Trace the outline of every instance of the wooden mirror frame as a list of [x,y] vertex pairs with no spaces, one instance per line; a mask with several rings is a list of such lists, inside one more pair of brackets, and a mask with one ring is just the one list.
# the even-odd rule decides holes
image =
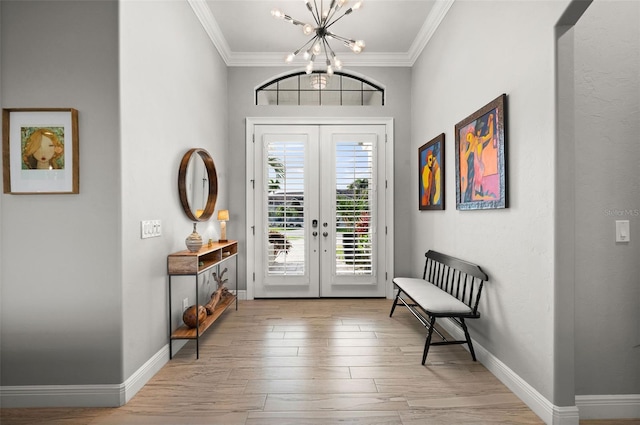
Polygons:
[[[210,219],[214,212],[217,199],[218,187],[217,173],[215,167],[214,162],[211,156],[206,150],[199,148],[194,148],[185,153],[180,164],[178,176],[178,189],[181,204],[185,213],[189,219],[198,222],[206,221]],[[209,188],[207,201],[203,213],[197,218],[189,203],[186,188],[186,177],[189,163],[193,154],[198,154],[203,161],[206,169],[209,182]]]

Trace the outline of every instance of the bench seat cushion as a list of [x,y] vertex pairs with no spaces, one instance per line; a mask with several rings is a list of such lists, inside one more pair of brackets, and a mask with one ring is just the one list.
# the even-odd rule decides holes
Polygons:
[[435,314],[469,314],[473,311],[470,307],[445,291],[425,280],[418,278],[411,278],[397,277],[392,280],[405,293],[425,310]]

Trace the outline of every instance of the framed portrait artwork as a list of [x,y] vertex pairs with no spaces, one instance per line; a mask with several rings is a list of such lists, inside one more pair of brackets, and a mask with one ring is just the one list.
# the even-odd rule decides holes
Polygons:
[[79,194],[78,111],[70,108],[48,108],[42,109],[26,108],[24,109],[3,109],[3,171],[4,193],[17,194]]
[[444,148],[445,134],[442,133],[419,148],[418,153],[418,182],[419,210],[444,210],[445,206],[444,201],[445,192],[444,191]]
[[506,137],[506,94],[503,94],[482,108],[455,125],[456,206],[457,210],[470,210],[507,208]]

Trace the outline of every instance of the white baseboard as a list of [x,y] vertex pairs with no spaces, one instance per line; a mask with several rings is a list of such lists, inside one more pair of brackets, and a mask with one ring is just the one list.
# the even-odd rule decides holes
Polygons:
[[576,404],[579,410],[581,419],[640,419],[640,394],[633,394],[629,395],[576,395]]
[[121,405],[125,404],[131,400],[136,393],[169,361],[169,351],[170,345],[168,344],[162,348],[126,380],[124,384],[125,388],[125,396],[124,401]]
[[235,293],[237,292],[238,301],[239,300],[247,300],[247,291],[245,290],[239,290],[237,291],[233,290],[229,292]]
[[123,384],[85,385],[52,385],[30,386],[0,386],[0,406],[5,408],[40,407],[116,407],[124,405],[167,363],[169,355],[168,350],[170,346],[166,345],[135,372]]
[[[518,375],[482,346],[472,339],[473,344],[477,359],[531,409],[536,414],[547,424],[552,425],[578,425],[580,417],[577,406],[562,407],[554,405]],[[465,339],[464,333],[456,323],[449,319],[438,322],[455,339]]]

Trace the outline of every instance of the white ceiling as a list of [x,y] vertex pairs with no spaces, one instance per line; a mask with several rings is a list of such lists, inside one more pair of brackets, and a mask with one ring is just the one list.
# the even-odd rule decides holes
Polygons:
[[[303,34],[300,27],[272,17],[271,10],[277,8],[297,20],[312,23],[312,18],[303,0],[189,0],[190,4],[228,66],[283,66],[285,56],[303,45],[310,37]],[[335,40],[330,44],[346,66],[412,66],[414,62],[455,0],[364,0],[362,8],[343,18],[331,28],[334,33],[352,39],[363,39],[366,43],[366,49],[359,55],[355,54]],[[293,64],[304,65],[302,59],[297,59]],[[351,0],[343,10],[356,1]],[[326,8],[330,0],[324,0]],[[319,5],[321,0],[315,0]]]

